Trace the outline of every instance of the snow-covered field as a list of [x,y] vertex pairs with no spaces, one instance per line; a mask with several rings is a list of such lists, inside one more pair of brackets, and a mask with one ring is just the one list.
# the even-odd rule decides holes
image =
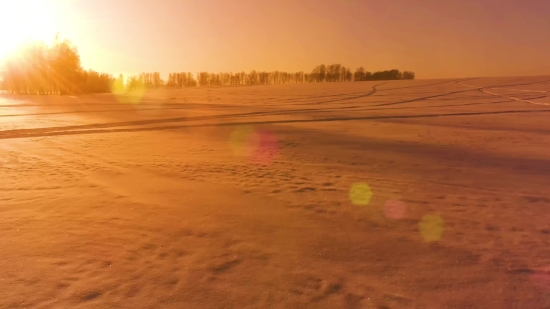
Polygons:
[[74,97],[0,97],[0,308],[510,308],[546,308],[550,306],[550,86],[550,77],[524,77],[257,86],[148,91],[144,96],[93,95]]

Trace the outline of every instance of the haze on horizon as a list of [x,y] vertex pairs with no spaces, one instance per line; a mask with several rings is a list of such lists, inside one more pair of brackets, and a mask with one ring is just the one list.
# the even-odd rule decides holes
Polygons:
[[[228,1],[220,0],[162,0],[157,2],[124,0],[115,1],[39,0],[4,1],[0,5],[13,19],[13,23],[25,24],[29,34],[43,38],[51,37],[58,32],[78,47],[84,68],[115,74],[121,73],[129,75],[157,71],[164,76],[173,71],[210,72],[263,70],[308,71],[320,63],[340,63],[353,69],[363,65],[369,71],[386,70],[395,68],[414,71],[419,79],[462,77],[540,75],[549,74],[550,26],[550,2],[542,0],[513,1],[507,0],[457,1],[453,2],[432,0],[409,1],[403,0],[388,1],[352,0],[333,1],[293,0],[267,1],[241,0]],[[10,30],[5,28],[0,30],[1,38],[9,37]]]

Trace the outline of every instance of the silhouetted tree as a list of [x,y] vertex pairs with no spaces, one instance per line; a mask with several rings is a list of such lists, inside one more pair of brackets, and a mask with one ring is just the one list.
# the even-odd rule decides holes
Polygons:
[[391,80],[412,79],[416,78],[414,72],[406,71],[401,73],[399,70],[395,69],[387,71],[380,71],[372,73],[364,71],[363,67],[359,67],[353,75],[354,81],[378,80]]
[[221,72],[217,73],[199,72],[195,76],[189,72],[181,72],[169,73],[167,81],[163,81],[159,72],[144,73],[126,78],[120,74],[117,79],[108,74],[82,69],[78,50],[68,40],[60,40],[57,36],[50,46],[42,42],[30,42],[21,47],[20,51],[8,58],[0,67],[0,87],[11,93],[20,94],[53,94],[115,92],[122,92],[134,89],[157,89],[161,87],[177,88],[201,86],[222,86],[255,85],[324,82],[347,82],[351,81],[415,79],[415,73],[410,71],[401,72],[396,69],[371,73],[360,67],[354,72],[340,64],[320,65],[314,67],[311,73],[274,71],[270,72],[253,70],[249,73],[241,72]]
[[87,71],[82,71],[82,80],[81,89],[83,93],[105,93],[111,91],[111,86],[115,80],[113,76],[108,74],[103,73],[99,73],[92,70]]
[[415,78],[415,73],[411,71],[404,71],[402,77],[404,79],[410,80],[414,80]]
[[6,58],[0,71],[1,87],[13,94],[60,94],[98,92],[110,91],[113,80],[112,76],[82,69],[79,55],[76,47],[67,40],[61,40],[57,36],[50,46],[38,41],[29,42],[21,46],[17,52]]

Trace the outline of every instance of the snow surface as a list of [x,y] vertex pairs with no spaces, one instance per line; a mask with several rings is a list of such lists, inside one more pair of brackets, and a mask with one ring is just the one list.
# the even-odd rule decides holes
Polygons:
[[550,306],[550,230],[548,217],[550,204],[550,105],[550,77],[456,79],[228,87],[149,91],[142,97],[95,95],[72,97],[0,96],[0,308],[496,308],[542,308]]

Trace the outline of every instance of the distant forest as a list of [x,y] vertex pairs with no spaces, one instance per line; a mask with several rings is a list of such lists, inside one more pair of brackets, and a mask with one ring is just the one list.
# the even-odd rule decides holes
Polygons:
[[76,47],[66,40],[60,40],[56,38],[50,46],[42,42],[34,42],[26,44],[14,55],[6,59],[0,70],[0,88],[14,94],[62,94],[103,93],[118,91],[129,91],[135,89],[181,88],[185,87],[255,85],[306,83],[367,81],[376,80],[410,80],[415,79],[415,72],[394,70],[374,72],[367,71],[362,67],[358,68],[353,72],[340,64],[322,65],[316,66],[309,74],[302,71],[293,73],[278,71],[268,72],[262,71],[240,72],[236,73],[228,72],[213,73],[205,72],[199,72],[195,75],[190,72],[170,73],[166,82],[161,78],[159,72],[147,73],[126,77],[122,75],[115,77],[109,74],[96,72],[92,70],[84,70],[81,66],[80,56]]

